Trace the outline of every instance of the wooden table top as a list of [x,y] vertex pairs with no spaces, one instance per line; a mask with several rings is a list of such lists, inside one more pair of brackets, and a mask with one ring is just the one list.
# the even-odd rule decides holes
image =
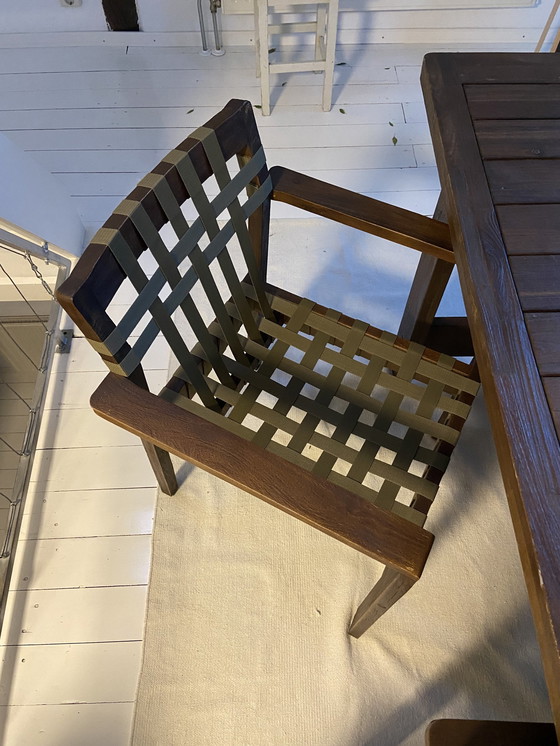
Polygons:
[[466,308],[533,612],[557,730],[560,725],[560,201],[560,54],[474,53],[439,54],[426,55],[422,72],[422,84]]

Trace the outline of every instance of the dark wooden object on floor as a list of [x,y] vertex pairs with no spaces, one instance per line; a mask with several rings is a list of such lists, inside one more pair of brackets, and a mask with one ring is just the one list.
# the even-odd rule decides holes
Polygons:
[[105,14],[108,26],[113,31],[139,31],[138,14],[135,0],[102,0],[102,4]]
[[450,229],[476,357],[481,376],[535,622],[557,729],[560,725],[560,388],[560,271],[560,57],[556,54],[429,54],[423,62],[422,83],[442,187],[443,201]]
[[[387,569],[357,612],[349,632],[358,637],[417,581],[421,574],[434,537],[422,527],[479,385],[474,368],[447,355],[400,338],[266,283],[270,200],[275,199],[420,251],[442,263],[454,263],[448,225],[278,167],[268,169],[250,103],[234,100],[205,125],[194,132],[145,177],[98,232],[56,296],[112,371],[90,400],[97,414],[140,436],[163,492],[173,494],[177,487],[169,453],[180,456],[383,563]],[[143,358],[162,335],[180,364],[159,395],[149,392],[142,366]],[[121,318],[113,318],[110,303],[128,285],[129,306]]]
[[426,746],[558,746],[554,723],[526,723],[520,722],[461,720],[448,719],[432,721],[426,732]]

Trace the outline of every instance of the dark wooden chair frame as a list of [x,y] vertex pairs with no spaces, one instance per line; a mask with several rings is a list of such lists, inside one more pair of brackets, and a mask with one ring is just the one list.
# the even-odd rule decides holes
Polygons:
[[[433,535],[419,525],[285,459],[149,391],[141,364],[125,367],[131,348],[125,340],[119,349],[107,349],[106,341],[115,335],[115,324],[105,311],[127,275],[109,248],[108,236],[120,235],[138,258],[148,247],[130,219],[130,205],[140,205],[158,230],[169,220],[150,185],[163,179],[181,205],[190,196],[176,169],[177,160],[187,153],[201,184],[213,173],[202,139],[194,134],[185,140],[145,178],[98,232],[69,277],[57,291],[58,300],[112,370],[91,398],[92,407],[100,416],[140,436],[163,493],[174,494],[178,486],[169,454],[174,454],[214,474],[385,564],[383,575],[356,612],[349,631],[357,638],[415,583],[421,574],[433,541]],[[423,252],[423,264],[442,266],[445,283],[455,262],[447,224],[372,199],[277,166],[268,171],[265,161],[247,189],[250,194],[266,183],[271,185],[269,197],[248,217],[248,233],[258,273],[268,292],[289,300],[295,298],[265,283],[271,198]],[[233,100],[203,128],[216,134],[225,161],[235,156],[246,164],[262,147],[250,103]],[[464,319],[446,319],[410,333],[450,354],[471,354],[472,348]],[[477,386],[474,367],[445,362],[475,386],[456,397],[470,407]],[[443,471],[429,466],[425,472],[437,490]],[[421,349],[421,359],[438,366],[440,353]],[[393,338],[394,349],[409,352],[411,343],[404,339]],[[439,440],[433,449],[447,457],[453,448]],[[425,286],[415,293],[429,306],[430,288]],[[459,432],[464,419],[446,414],[445,422],[454,421]],[[368,326],[364,336],[377,340],[378,331]],[[417,497],[423,515],[432,503]],[[338,324],[351,327],[355,320],[340,316]],[[415,307],[415,320],[423,316]],[[328,312],[316,305],[319,314]]]

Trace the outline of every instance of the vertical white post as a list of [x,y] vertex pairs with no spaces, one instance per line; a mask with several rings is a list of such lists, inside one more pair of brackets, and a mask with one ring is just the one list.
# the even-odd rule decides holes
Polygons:
[[327,7],[324,3],[317,6],[317,16],[315,38],[315,60],[320,60],[324,61],[326,58],[326,46],[327,24]]
[[261,86],[261,101],[262,113],[266,116],[270,115],[270,77],[268,47],[268,0],[255,0],[256,18],[256,38],[258,54],[258,68],[260,72]]
[[334,75],[334,66],[338,19],[338,10],[339,0],[330,0],[328,7],[326,38],[325,61],[324,83],[323,90],[323,111],[330,111],[332,104],[332,95]]

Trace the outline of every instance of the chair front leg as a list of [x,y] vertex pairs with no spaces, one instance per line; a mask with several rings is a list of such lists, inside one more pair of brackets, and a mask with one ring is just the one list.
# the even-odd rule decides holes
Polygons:
[[426,343],[434,318],[449,280],[454,265],[427,254],[422,254],[420,258],[397,335],[422,344]]
[[141,440],[157,480],[160,489],[167,495],[173,495],[177,491],[178,487],[174,468],[171,461],[170,454],[166,451],[145,440]]
[[416,580],[390,567],[385,567],[382,576],[360,605],[350,625],[349,632],[353,637],[358,638],[413,586]]
[[[421,255],[397,335],[425,345],[433,321],[452,272],[454,265],[425,253]],[[434,219],[445,221],[445,210],[441,193],[434,212]]]

